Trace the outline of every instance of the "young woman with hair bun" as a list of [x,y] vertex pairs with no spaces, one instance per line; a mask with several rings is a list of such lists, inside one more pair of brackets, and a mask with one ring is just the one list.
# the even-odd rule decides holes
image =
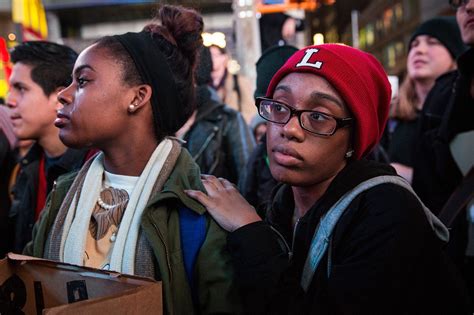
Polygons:
[[163,6],[158,13],[159,24],[149,24],[140,32],[104,37],[83,51],[74,65],[72,84],[60,93],[59,98],[64,107],[58,112],[55,124],[60,130],[60,138],[67,146],[97,148],[101,152],[88,161],[80,171],[60,178],[48,199],[46,210],[35,228],[33,240],[25,250],[27,254],[68,263],[156,278],[163,283],[164,312],[169,314],[218,313],[235,313],[239,309],[233,289],[230,261],[225,248],[225,233],[210,217],[203,206],[185,194],[183,190],[192,189],[204,191],[198,167],[184,148],[172,137],[194,110],[194,70],[201,41],[202,17],[193,10],[175,6]]

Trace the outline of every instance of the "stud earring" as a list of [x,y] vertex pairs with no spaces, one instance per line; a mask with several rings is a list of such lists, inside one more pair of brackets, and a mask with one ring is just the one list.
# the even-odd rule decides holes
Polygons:
[[347,152],[346,151],[345,158],[349,158],[352,157],[352,156],[354,152],[354,150],[351,150]]
[[134,104],[130,104],[128,107],[128,111],[129,113],[133,113],[136,109],[136,105]]

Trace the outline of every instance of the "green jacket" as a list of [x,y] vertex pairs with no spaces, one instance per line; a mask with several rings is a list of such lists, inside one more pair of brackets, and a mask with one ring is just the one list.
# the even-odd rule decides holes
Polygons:
[[[233,283],[233,272],[229,255],[226,249],[226,234],[208,214],[203,206],[186,195],[183,190],[188,189],[197,189],[205,191],[200,179],[199,167],[195,164],[187,151],[183,149],[169,178],[166,182],[162,191],[151,197],[142,217],[141,226],[153,250],[162,280],[163,290],[164,312],[170,314],[195,314],[191,294],[191,290],[186,279],[180,240],[178,208],[181,205],[207,217],[207,232],[205,240],[198,254],[195,265],[194,274],[198,295],[198,312],[204,314],[225,313],[240,313],[240,307],[238,295]],[[46,241],[62,202],[77,173],[67,174],[59,178],[48,198],[46,205],[39,222],[35,226],[33,233],[33,240],[25,247],[24,254],[32,256],[43,257]]]

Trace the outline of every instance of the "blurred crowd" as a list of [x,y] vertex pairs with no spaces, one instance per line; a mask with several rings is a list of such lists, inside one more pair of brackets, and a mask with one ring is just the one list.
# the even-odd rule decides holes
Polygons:
[[248,79],[229,70],[230,53],[219,44],[203,45],[200,36],[204,26],[200,15],[191,9],[164,5],[157,16],[162,24],[149,23],[142,32],[103,37],[79,54],[67,46],[43,41],[21,43],[11,51],[12,71],[8,96],[0,106],[0,257],[12,252],[151,277],[164,282],[165,313],[376,314],[473,314],[474,291],[474,0],[449,0],[457,16],[435,17],[420,24],[410,37],[407,54],[406,74],[398,91],[392,90],[383,68],[373,56],[348,46],[329,44],[297,48],[276,40],[266,46],[256,65],[255,91]]

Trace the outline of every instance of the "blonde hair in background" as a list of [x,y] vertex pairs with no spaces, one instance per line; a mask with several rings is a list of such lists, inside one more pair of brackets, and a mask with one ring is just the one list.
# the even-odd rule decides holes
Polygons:
[[419,100],[415,90],[415,84],[413,79],[406,75],[401,85],[399,92],[399,99],[398,104],[395,105],[390,116],[394,118],[407,121],[414,120],[416,117],[416,108],[419,102]]

